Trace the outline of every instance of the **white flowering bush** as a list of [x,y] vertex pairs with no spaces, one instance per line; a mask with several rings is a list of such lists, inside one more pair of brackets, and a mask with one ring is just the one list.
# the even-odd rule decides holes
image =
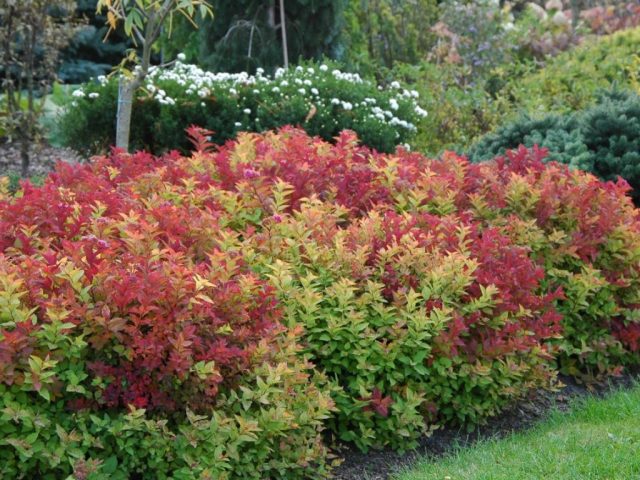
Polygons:
[[[258,68],[256,75],[207,72],[196,66],[183,63],[180,56],[171,68],[153,68],[137,95],[133,115],[131,138],[133,148],[146,149],[157,153],[176,148],[186,150],[189,146],[184,134],[184,129],[193,124],[213,131],[212,140],[221,143],[236,136],[239,131],[262,131],[289,125],[300,126],[310,134],[329,140],[345,129],[354,130],[366,145],[385,152],[393,151],[396,145],[408,143],[416,132],[416,123],[428,113],[419,105],[418,92],[403,88],[397,81],[385,86],[378,86],[356,74],[343,72],[326,64],[308,64],[287,70],[279,69],[270,77]],[[67,145],[80,150],[93,152],[103,150],[113,143],[115,136],[114,120],[117,107],[117,78],[100,77],[75,91],[60,124],[62,137]]]

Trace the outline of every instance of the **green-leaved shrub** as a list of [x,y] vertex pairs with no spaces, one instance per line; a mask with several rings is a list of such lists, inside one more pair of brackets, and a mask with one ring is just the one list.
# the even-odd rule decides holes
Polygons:
[[[346,73],[326,64],[309,64],[285,70],[279,68],[273,76],[264,75],[260,68],[256,75],[207,72],[196,66],[177,61],[172,68],[152,68],[144,86],[137,92],[134,104],[131,132],[131,148],[159,153],[174,149],[186,151],[190,145],[183,131],[192,124],[211,130],[211,139],[219,145],[242,131],[259,132],[287,125],[299,126],[309,133],[330,141],[343,129],[355,130],[364,144],[381,151],[390,152],[398,145],[407,142],[415,135],[417,121],[428,114],[418,104],[418,92],[404,88],[396,81],[390,82],[388,88],[382,88],[356,74]],[[76,90],[60,121],[59,134],[64,144],[81,151],[94,153],[107,150],[115,141],[115,122],[117,107],[118,79],[102,77]]]
[[538,72],[511,83],[504,94],[511,99],[515,109],[532,114],[563,113],[583,109],[593,102],[599,90],[609,88],[614,84],[623,87],[637,86],[637,80],[640,69],[638,58],[640,51],[640,28],[618,31],[612,35],[587,39],[584,44],[565,52],[550,60],[545,67]]

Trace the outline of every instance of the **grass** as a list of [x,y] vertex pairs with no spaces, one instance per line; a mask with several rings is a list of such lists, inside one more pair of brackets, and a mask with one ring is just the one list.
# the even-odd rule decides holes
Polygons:
[[537,479],[570,480],[623,480],[640,479],[640,385],[636,385],[633,389],[617,391],[604,399],[591,398],[575,402],[568,413],[554,412],[549,419],[530,430],[500,439],[486,440],[468,448],[459,448],[451,455],[441,459],[425,461],[398,475],[393,480],[530,480]]

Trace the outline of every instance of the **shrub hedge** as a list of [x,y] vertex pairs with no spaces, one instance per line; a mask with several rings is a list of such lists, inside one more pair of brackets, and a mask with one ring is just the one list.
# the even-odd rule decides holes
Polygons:
[[640,96],[630,91],[614,91],[601,94],[595,105],[578,112],[562,115],[548,115],[537,119],[525,116],[486,135],[470,149],[469,156],[474,161],[488,160],[522,144],[529,147],[537,144],[548,149],[549,153],[548,159],[565,163],[572,167],[591,172],[605,180],[614,180],[619,176],[627,180],[633,189],[633,195],[637,202],[640,190]]
[[640,218],[626,194],[626,182],[605,182],[557,163],[543,163],[544,150],[522,148],[492,162],[473,164],[451,153],[436,161],[402,149],[389,156],[358,145],[356,136],[346,131],[332,144],[288,128],[264,134],[243,134],[236,140],[214,149],[206,131],[191,129],[196,151],[191,156],[114,153],[82,166],[60,165],[40,189],[26,185],[14,198],[5,194],[0,204],[0,403],[0,474],[11,476],[111,475],[115,478],[319,478],[325,473],[327,453],[318,435],[326,425],[335,438],[350,441],[362,449],[389,444],[398,449],[412,446],[420,433],[442,422],[476,424],[533,389],[552,385],[558,370],[587,378],[615,372],[640,360]]
[[[194,65],[184,64],[178,60],[171,68],[153,67],[143,87],[137,92],[133,112],[131,135],[131,148],[160,153],[176,148],[185,152],[190,146],[183,132],[192,123],[211,130],[212,139],[218,144],[233,138],[241,131],[259,132],[287,125],[298,126],[329,141],[343,129],[354,129],[365,144],[382,151],[391,152],[397,145],[408,142],[415,134],[417,121],[427,114],[417,103],[418,93],[401,87],[397,81],[389,82],[389,87],[384,89],[354,74],[346,73],[326,64],[309,64],[285,70],[279,68],[273,76],[264,75],[260,68],[256,75],[206,72]],[[57,135],[65,145],[84,152],[105,152],[115,141],[115,121],[117,109],[118,77],[102,77],[75,91],[60,121]]]

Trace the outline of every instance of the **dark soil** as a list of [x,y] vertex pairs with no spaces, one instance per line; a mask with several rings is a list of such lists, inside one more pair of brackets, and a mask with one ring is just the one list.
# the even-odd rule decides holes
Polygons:
[[[31,177],[41,177],[45,176],[52,171],[58,161],[63,161],[72,163],[76,163],[81,160],[79,155],[71,149],[65,148],[57,148],[46,145],[34,145],[31,150],[30,165],[28,175]],[[0,175],[9,175],[7,174],[19,175],[21,170],[21,159],[19,146],[12,143],[0,143]]]
[[638,371],[610,379],[605,383],[594,384],[589,387],[577,383],[573,378],[563,377],[559,380],[564,386],[555,392],[542,390],[534,392],[530,397],[488,421],[487,425],[482,426],[470,433],[464,429],[452,427],[440,428],[431,434],[420,439],[418,447],[414,450],[400,454],[389,449],[378,450],[363,453],[350,447],[344,447],[336,453],[344,458],[344,462],[333,472],[337,480],[388,480],[395,473],[426,457],[439,457],[451,452],[456,446],[468,446],[482,439],[503,437],[511,433],[526,429],[548,416],[553,409],[564,411],[568,409],[570,400],[588,395],[588,394],[602,396],[614,389],[629,387],[639,379]]

